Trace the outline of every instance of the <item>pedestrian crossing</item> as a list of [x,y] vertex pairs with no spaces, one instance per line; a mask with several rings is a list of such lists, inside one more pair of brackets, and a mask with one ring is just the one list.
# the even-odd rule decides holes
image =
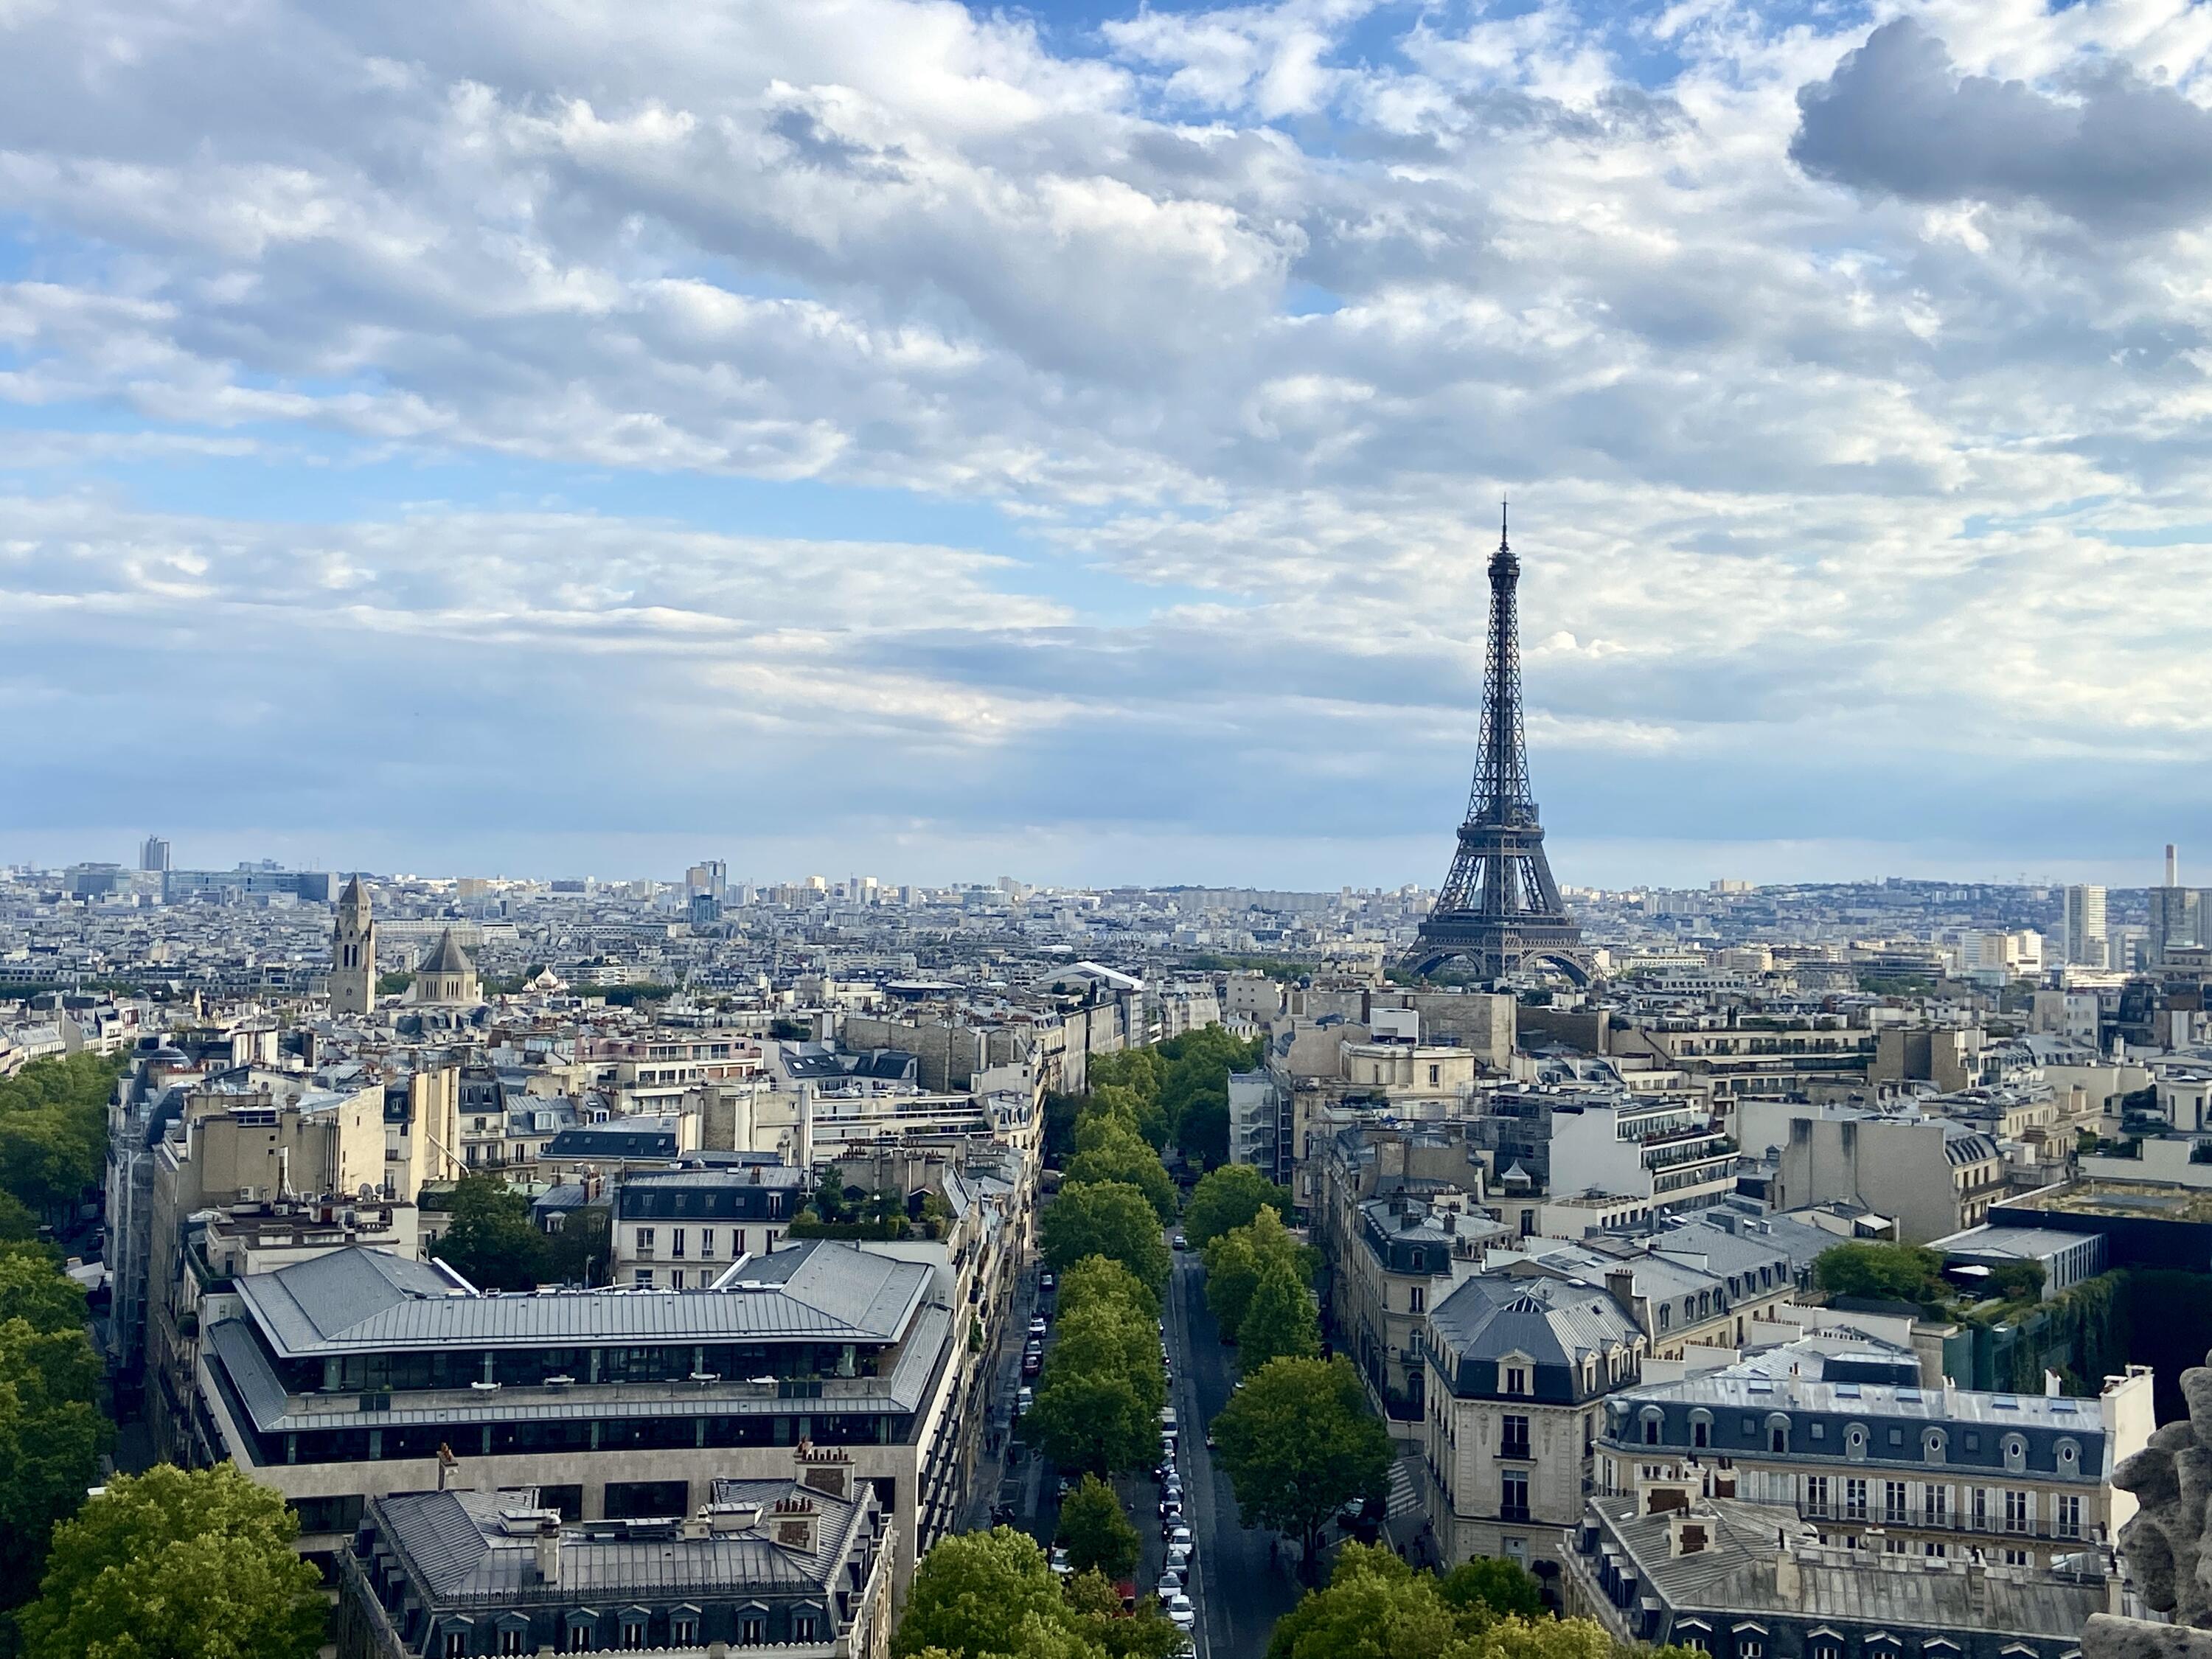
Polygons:
[[1415,1513],[1422,1509],[1421,1486],[1423,1474],[1418,1455],[1407,1455],[1393,1462],[1389,1471],[1389,1490],[1386,1508],[1387,1516],[1393,1519]]

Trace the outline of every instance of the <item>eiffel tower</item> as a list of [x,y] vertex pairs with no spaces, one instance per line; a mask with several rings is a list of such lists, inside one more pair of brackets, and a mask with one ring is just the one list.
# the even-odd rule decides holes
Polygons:
[[1465,959],[1480,979],[1494,981],[1528,964],[1547,963],[1579,984],[1587,983],[1591,969],[1576,924],[1566,913],[1543,848],[1544,834],[1530,791],[1522,707],[1516,602],[1519,562],[1510,547],[1502,507],[1500,543],[1488,566],[1491,590],[1480,749],[1466,817],[1459,830],[1456,854],[1435,907],[1402,962],[1407,969],[1424,976],[1453,959]]

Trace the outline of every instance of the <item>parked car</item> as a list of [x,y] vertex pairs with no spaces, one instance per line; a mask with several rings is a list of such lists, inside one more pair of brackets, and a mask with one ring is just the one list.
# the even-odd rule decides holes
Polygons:
[[1021,1367],[1021,1374],[1024,1379],[1035,1379],[1041,1374],[1042,1358],[1041,1354],[1035,1352],[1024,1353]]
[[1052,1571],[1057,1575],[1063,1577],[1070,1576],[1072,1570],[1066,1548],[1062,1547],[1055,1547],[1051,1549],[1049,1559]]
[[1048,1328],[1047,1322],[1042,1316],[1030,1318],[1028,1326],[1028,1334],[1030,1338],[1041,1340],[1046,1334]]
[[1170,1551],[1178,1544],[1187,1547],[1192,1542],[1192,1533],[1188,1527],[1178,1521],[1163,1527],[1163,1538]]
[[1026,1413],[1034,1404],[1034,1390],[1028,1387],[1023,1387],[1018,1389],[1016,1400],[1016,1410],[1017,1415]]
[[1042,1293],[1051,1294],[1056,1291],[1056,1277],[1050,1270],[1041,1272],[1039,1281],[1039,1289]]
[[1195,1609],[1188,1595],[1179,1590],[1172,1598],[1164,1598],[1164,1606],[1169,1618],[1182,1630],[1188,1632],[1195,1627]]
[[1165,1558],[1167,1569],[1187,1578],[1194,1551],[1189,1545],[1178,1546],[1170,1545]]
[[1179,1252],[1187,1250],[1188,1247],[1186,1238],[1182,1233],[1177,1232],[1171,1237],[1172,1249]]

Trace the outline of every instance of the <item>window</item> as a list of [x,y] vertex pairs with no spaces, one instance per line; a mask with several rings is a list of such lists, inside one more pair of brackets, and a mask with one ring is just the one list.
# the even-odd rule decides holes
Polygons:
[[696,1645],[698,1640],[698,1619],[695,1614],[673,1615],[671,1623],[671,1644],[680,1647]]
[[2005,1549],[2002,1553],[2003,1565],[2013,1567],[2025,1567],[2031,1565],[2031,1554],[2027,1551],[2017,1549]]
[[655,1229],[649,1227],[641,1227],[635,1230],[635,1247],[640,1252],[651,1251],[655,1248]]
[[816,1638],[816,1615],[811,1612],[800,1612],[794,1614],[793,1620],[793,1641],[797,1642],[812,1642]]
[[2055,1530],[2060,1537],[2076,1538],[2081,1537],[2081,1499],[2078,1495],[2064,1494],[2056,1499]]
[[1764,1650],[1762,1640],[1754,1637],[1739,1638],[1736,1649],[1738,1659],[1762,1659]]
[[714,1230],[711,1227],[702,1227],[701,1231],[701,1243],[699,1253],[702,1259],[711,1259],[714,1254]]
[[526,1652],[526,1629],[510,1626],[501,1630],[499,1652],[503,1655],[519,1655]]
[[1806,1476],[1804,1486],[1804,1498],[1807,1513],[1817,1516],[1825,1516],[1829,1511],[1829,1483],[1826,1475]]
[[568,1626],[568,1650],[571,1652],[584,1652],[591,1650],[595,1644],[595,1633],[590,1622],[581,1619],[572,1619]]
[[679,1268],[672,1270],[671,1279],[672,1288],[680,1291],[685,1288],[685,1270]]
[[1428,1082],[1431,1086],[1437,1086],[1440,1082],[1440,1066],[1431,1064],[1428,1068]]
[[1505,1380],[1504,1392],[1509,1395],[1522,1395],[1528,1392],[1528,1374],[1525,1369],[1518,1366],[1507,1367],[1504,1373]]
[[1525,1471],[1506,1470],[1501,1474],[1501,1519],[1509,1522],[1524,1522],[1529,1519],[1528,1498],[1528,1477]]
[[2007,1489],[2004,1493],[2005,1516],[2005,1530],[2010,1534],[2033,1531],[2033,1495],[2025,1490]]
[[627,1616],[621,1622],[622,1644],[625,1649],[641,1650],[646,1646],[646,1625],[641,1620]]
[[1940,1485],[1931,1484],[1924,1487],[1926,1518],[1927,1523],[1932,1526],[1942,1526],[1948,1523],[1948,1487]]
[[1660,1443],[1661,1421],[1656,1418],[1647,1418],[1642,1423],[1644,1444],[1653,1445]]
[[1868,1482],[1863,1479],[1851,1478],[1844,1480],[1844,1519],[1863,1521],[1868,1517]]
[[[1775,1455],[1784,1455],[1789,1451],[1787,1427],[1778,1424],[1770,1430],[1770,1451]],[[1814,1425],[1816,1431],[1819,1425]]]
[[745,1254],[745,1234],[744,1229],[733,1229],[732,1238],[732,1255],[741,1256]]
[[463,1659],[467,1652],[467,1632],[450,1629],[445,1635],[444,1650],[447,1659]]
[[1988,1527],[1988,1489],[1975,1486],[1972,1490],[1972,1524],[1975,1530],[1986,1530]]
[[1692,1436],[1693,1447],[1706,1448],[1710,1443],[1710,1425],[1703,1419],[1694,1419],[1692,1425]]
[[1501,1434],[1498,1455],[1503,1457],[1525,1459],[1530,1458],[1530,1422],[1527,1415],[1506,1414],[1501,1418]]
[[1905,1522],[1908,1515],[1907,1488],[1904,1482],[1893,1480],[1884,1482],[1884,1519],[1890,1524],[1900,1524]]
[[1671,1327],[1671,1304],[1662,1304],[1658,1310],[1657,1323],[1660,1331],[1665,1334]]
[[750,1646],[761,1645],[765,1640],[765,1614],[755,1612],[748,1612],[740,1618],[740,1640],[743,1644]]
[[1822,1641],[1815,1644],[1813,1650],[1813,1659],[1841,1659],[1840,1645],[1832,1641]]
[[683,1258],[686,1254],[687,1229],[678,1227],[672,1230],[671,1253],[673,1258]]
[[654,1283],[653,1270],[648,1267],[634,1268],[634,1281],[637,1285],[650,1288]]
[[1416,1285],[1409,1289],[1409,1310],[1412,1313],[1419,1314],[1425,1311],[1425,1291],[1422,1286]]

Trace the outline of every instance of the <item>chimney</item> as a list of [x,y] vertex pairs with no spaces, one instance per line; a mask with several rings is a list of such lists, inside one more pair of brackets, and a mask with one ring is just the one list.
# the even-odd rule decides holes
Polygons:
[[776,1545],[811,1557],[817,1548],[820,1514],[811,1498],[797,1494],[775,1500],[769,1516],[770,1535]]
[[2164,849],[2165,861],[2165,886],[2172,888],[2179,886],[2178,863],[2178,849],[2174,843],[2166,843]]
[[1986,1566],[1979,1559],[1972,1559],[1967,1564],[1966,1572],[1972,1612],[1977,1620],[1987,1620],[1990,1602]]
[[558,1518],[549,1517],[541,1522],[534,1540],[534,1562],[539,1582],[550,1585],[558,1585],[560,1582],[562,1547],[562,1532]]
[[1775,1590],[1777,1598],[1784,1607],[1802,1607],[1803,1588],[1802,1568],[1796,1556],[1789,1547],[1785,1535],[1778,1534],[1775,1565]]
[[1709,1544],[1713,1518],[1710,1514],[1702,1514],[1686,1510],[1674,1512],[1669,1517],[1669,1554],[1672,1559],[1703,1553]]
[[705,1540],[713,1529],[708,1507],[702,1504],[698,1510],[684,1518],[680,1525],[679,1534],[684,1540]]
[[842,1501],[851,1497],[853,1468],[850,1454],[837,1448],[817,1448],[803,1440],[794,1450],[795,1479],[801,1486]]

